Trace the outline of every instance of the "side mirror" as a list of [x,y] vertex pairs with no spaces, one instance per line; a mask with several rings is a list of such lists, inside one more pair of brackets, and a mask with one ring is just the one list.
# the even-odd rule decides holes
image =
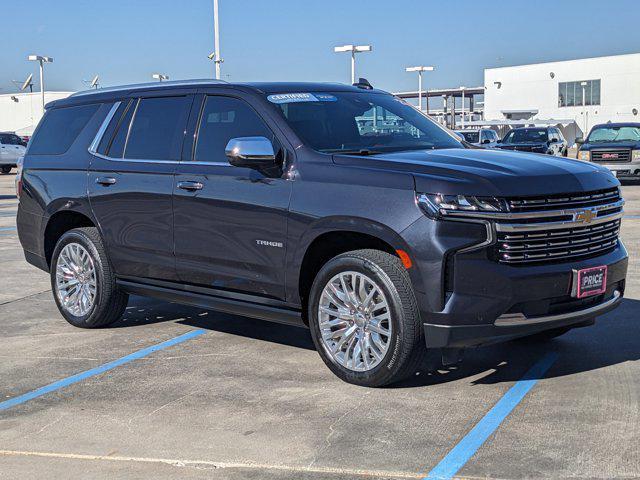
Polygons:
[[558,143],[559,140],[556,138],[551,138],[549,141],[550,144],[554,143]]
[[272,142],[265,137],[239,137],[230,139],[225,149],[225,153],[230,164],[238,167],[259,168],[266,168],[274,166],[276,158]]
[[583,137],[576,137],[575,142],[576,144],[581,145],[585,143],[585,141]]
[[492,142],[488,139],[484,139],[482,142],[482,144],[489,144]]
[[502,141],[503,140],[499,139],[495,142],[498,143],[502,143]]

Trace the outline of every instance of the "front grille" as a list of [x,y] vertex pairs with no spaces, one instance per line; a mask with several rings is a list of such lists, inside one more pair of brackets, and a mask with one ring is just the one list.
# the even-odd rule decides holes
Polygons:
[[585,208],[608,204],[620,200],[620,195],[618,187],[604,190],[575,194],[545,196],[516,198],[508,199],[509,211],[514,212],[543,211],[572,208]]
[[499,232],[496,246],[499,263],[524,264],[559,261],[565,259],[584,258],[603,254],[615,248],[617,244],[620,226],[620,219],[592,226],[562,229],[531,231],[525,233],[513,232]]
[[632,157],[630,149],[612,149],[608,150],[591,150],[591,160],[595,162],[613,163],[622,162],[630,162]]

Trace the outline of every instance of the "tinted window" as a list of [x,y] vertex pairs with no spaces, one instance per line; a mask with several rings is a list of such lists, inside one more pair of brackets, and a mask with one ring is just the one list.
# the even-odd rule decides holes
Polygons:
[[131,101],[126,108],[126,111],[117,123],[116,128],[116,133],[111,144],[108,148],[108,156],[115,158],[122,158],[132,117],[138,101]]
[[191,97],[159,97],[157,98],[144,98],[139,101],[130,130],[129,136],[126,145],[125,158],[140,159],[179,160],[191,101]]
[[22,141],[17,135],[13,134],[0,134],[0,143],[4,144],[5,145],[23,145]]
[[61,154],[67,151],[71,145],[88,122],[98,109],[99,104],[92,104],[73,107],[60,108],[47,111],[35,135],[30,144],[29,151],[30,154]]
[[503,143],[539,143],[548,141],[548,135],[546,129],[538,128],[532,128],[528,129],[518,129],[510,131],[504,138]]
[[[263,121],[251,107],[242,100],[226,97],[209,96],[206,100],[201,119],[198,135],[195,156],[196,161],[226,161],[225,148],[230,139],[239,137],[260,136],[265,137],[274,142],[273,134]],[[274,145],[274,151],[279,149]]]
[[278,106],[285,119],[298,136],[312,148],[325,153],[348,151],[394,151],[442,148],[461,148],[460,142],[408,103],[392,95],[362,91],[358,92],[304,93],[292,93],[268,95],[267,99]]
[[96,151],[101,154],[106,155],[107,152],[115,131],[117,129],[123,114],[127,107],[128,103],[127,101],[123,101],[118,108],[111,121],[107,127],[103,135],[99,145]]
[[465,131],[459,131],[455,133],[457,133],[463,137],[467,142],[472,143],[478,143],[479,141],[479,132]]

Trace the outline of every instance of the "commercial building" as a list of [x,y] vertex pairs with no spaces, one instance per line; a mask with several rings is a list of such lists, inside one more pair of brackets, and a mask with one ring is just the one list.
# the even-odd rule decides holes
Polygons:
[[[19,93],[10,93],[0,95],[0,131],[10,131],[22,136],[30,136],[43,114],[41,92],[21,92]],[[74,92],[53,91],[45,92],[45,104],[54,100],[68,97]]]
[[640,53],[632,54],[581,59],[575,60],[484,69],[484,121],[477,124],[493,125],[503,122],[512,125],[518,123],[560,125],[570,143],[578,136],[586,136],[592,126],[598,123],[632,121],[640,122]]

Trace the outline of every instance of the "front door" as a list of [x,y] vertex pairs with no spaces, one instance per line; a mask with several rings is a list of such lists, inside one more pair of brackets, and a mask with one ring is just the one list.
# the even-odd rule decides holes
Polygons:
[[280,172],[260,172],[253,169],[230,166],[225,155],[225,147],[231,138],[254,136],[265,136],[273,142],[275,151],[283,152],[282,144],[252,106],[242,99],[231,96],[203,96],[200,116],[194,128],[197,133],[192,154],[178,166],[174,188],[175,255],[179,279],[189,284],[280,299],[284,298],[287,215],[292,183]]
[[193,99],[192,95],[172,91],[128,100],[121,104],[109,127],[99,147],[99,151],[92,156],[88,179],[90,203],[101,230],[111,262],[118,276],[163,280],[176,280],[175,261],[173,254],[173,216],[172,195],[174,174],[179,161],[188,117]]

